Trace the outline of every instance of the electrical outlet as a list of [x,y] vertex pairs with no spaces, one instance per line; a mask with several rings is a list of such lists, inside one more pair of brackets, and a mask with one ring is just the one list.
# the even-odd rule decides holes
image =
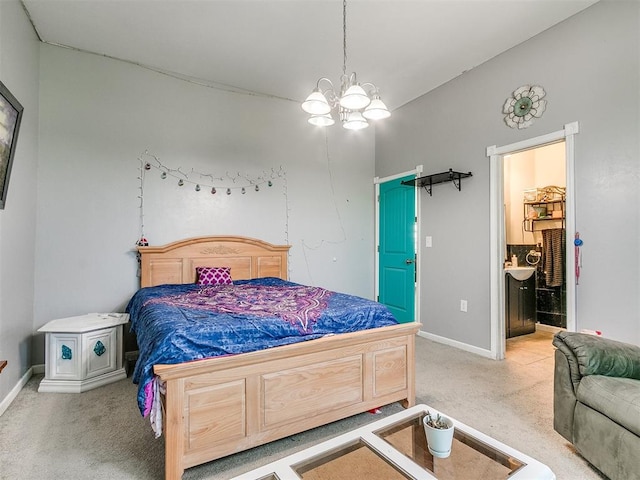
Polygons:
[[461,300],[460,303],[460,311],[463,312],[467,312],[467,300]]
[[425,247],[429,248],[432,247],[432,237],[430,236],[426,236],[425,239]]

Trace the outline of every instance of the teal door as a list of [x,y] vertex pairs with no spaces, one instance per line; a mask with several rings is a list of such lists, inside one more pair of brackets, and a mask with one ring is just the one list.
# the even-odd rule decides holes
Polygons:
[[415,179],[414,175],[379,184],[379,245],[378,249],[379,263],[379,302],[386,304],[399,322],[411,322],[415,320],[416,238],[415,187],[402,185],[401,181]]

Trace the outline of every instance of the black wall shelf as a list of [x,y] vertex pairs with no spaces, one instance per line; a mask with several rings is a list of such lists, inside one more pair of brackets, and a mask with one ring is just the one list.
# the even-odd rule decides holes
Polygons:
[[450,182],[453,182],[455,187],[461,192],[461,179],[471,177],[473,173],[469,172],[465,173],[454,171],[450,168],[449,171],[435,174],[433,174],[402,182],[403,185],[414,186],[418,188],[424,188],[432,197],[432,186],[438,184]]

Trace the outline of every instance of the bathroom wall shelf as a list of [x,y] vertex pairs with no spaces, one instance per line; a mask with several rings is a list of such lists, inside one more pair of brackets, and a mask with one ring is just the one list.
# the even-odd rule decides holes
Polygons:
[[524,209],[524,214],[523,229],[527,232],[534,232],[534,223],[538,222],[557,221],[562,222],[562,227],[564,227],[565,213],[565,199],[558,199],[560,200],[541,201],[537,202],[531,201],[526,201],[523,203]]
[[449,171],[435,174],[428,175],[411,180],[407,180],[402,182],[403,185],[414,186],[418,188],[424,188],[432,197],[432,189],[433,185],[450,182],[452,182],[457,189],[461,192],[461,179],[471,177],[472,173],[471,172],[463,173],[449,169]]

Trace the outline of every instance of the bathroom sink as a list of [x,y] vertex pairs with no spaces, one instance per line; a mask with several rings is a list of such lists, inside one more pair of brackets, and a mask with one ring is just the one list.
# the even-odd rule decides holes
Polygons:
[[535,267],[522,266],[517,267],[505,267],[504,270],[505,272],[510,274],[513,278],[519,281],[524,281],[531,277],[535,271]]

